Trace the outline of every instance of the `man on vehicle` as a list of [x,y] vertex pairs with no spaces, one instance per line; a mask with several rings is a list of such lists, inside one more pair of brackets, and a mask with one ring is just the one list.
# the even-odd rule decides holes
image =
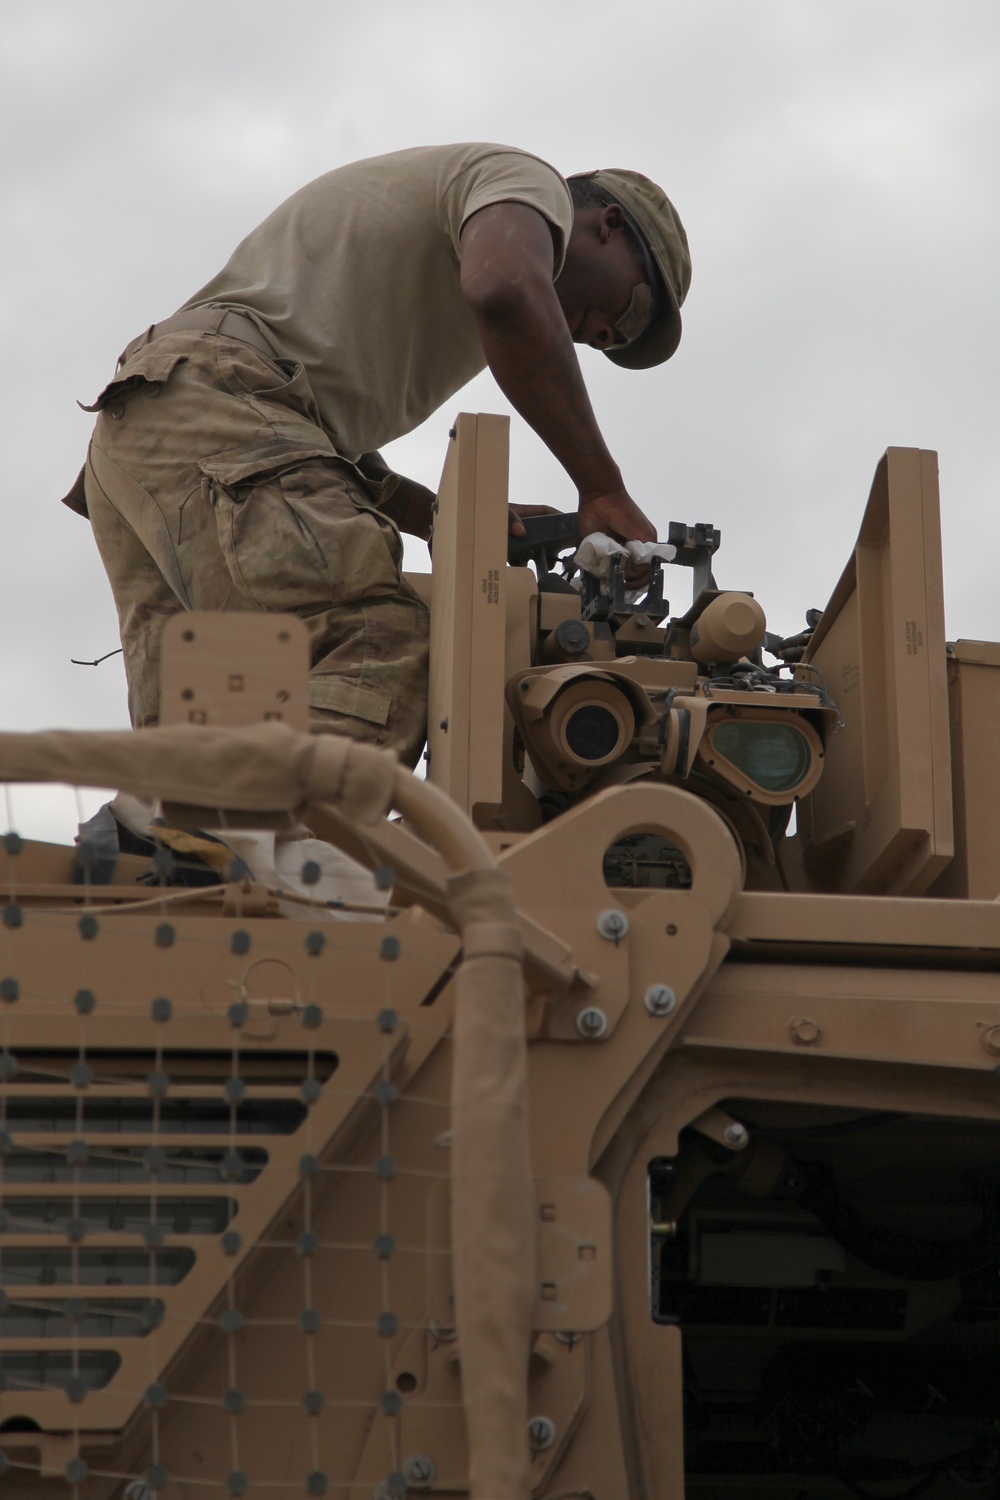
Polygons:
[[484,143],[414,149],[337,168],[294,194],[242,242],[224,269],[179,311],[131,343],[94,408],[99,414],[84,472],[66,502],[89,516],[118,606],[132,721],[138,728],[158,722],[159,634],[165,617],[184,609],[289,610],[304,618],[311,636],[310,710],[314,725],[394,748],[412,765],[422,749],[426,717],[427,611],[401,578],[400,528],[427,538],[433,497],[425,487],[390,473],[376,450],[420,424],[484,366],[565,468],[578,490],[580,533],[602,530],[621,540],[655,541],[655,529],[633,500],[601,435],[583,381],[573,342],[592,344],[624,367],[644,368],[669,358],[678,344],[691,266],[683,227],[662,190],[638,173],[609,170],[566,180],[530,153]]

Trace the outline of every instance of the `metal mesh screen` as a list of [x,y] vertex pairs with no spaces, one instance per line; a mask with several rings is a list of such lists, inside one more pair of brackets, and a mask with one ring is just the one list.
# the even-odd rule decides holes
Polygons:
[[441,1474],[424,1438],[441,1421],[461,1434],[461,1399],[451,1311],[448,1200],[451,978],[459,941],[440,926],[393,909],[336,912],[300,896],[292,910],[238,878],[198,889],[173,889],[170,852],[159,850],[138,883],[96,884],[93,851],[48,851],[17,836],[15,788],[0,857],[0,1458],[5,1493],[49,1494],[56,1479],[78,1500],[93,1496],[381,1494],[462,1482],[462,1474]]

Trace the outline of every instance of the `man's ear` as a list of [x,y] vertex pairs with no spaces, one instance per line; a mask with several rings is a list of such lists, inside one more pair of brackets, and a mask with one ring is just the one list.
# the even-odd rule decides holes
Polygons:
[[617,204],[605,205],[601,210],[598,228],[599,237],[604,244],[610,239],[612,233],[621,230],[624,226],[624,215],[621,206]]

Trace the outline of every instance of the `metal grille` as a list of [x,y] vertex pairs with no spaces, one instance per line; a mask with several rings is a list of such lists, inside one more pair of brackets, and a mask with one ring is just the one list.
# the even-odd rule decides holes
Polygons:
[[460,1428],[459,1364],[450,1355],[447,1201],[450,1063],[448,982],[459,947],[453,936],[387,907],[384,920],[326,921],[321,907],[292,919],[271,910],[250,885],[131,893],[84,883],[74,890],[35,869],[33,850],[10,827],[0,851],[0,1465],[9,1493],[36,1493],[46,1473],[60,1475],[76,1500],[99,1493],[144,1500],[178,1484],[177,1494],[251,1494],[402,1493],[437,1478],[432,1457],[412,1449],[407,1418],[416,1406]]

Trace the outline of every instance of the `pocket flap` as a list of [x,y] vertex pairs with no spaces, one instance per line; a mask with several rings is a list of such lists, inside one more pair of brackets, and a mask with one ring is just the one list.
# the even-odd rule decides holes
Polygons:
[[141,383],[154,384],[163,384],[167,382],[177,365],[187,360],[187,353],[173,340],[160,339],[144,346],[135,352],[119,370],[115,377],[103,390],[92,405],[77,403],[84,411],[97,412],[103,409],[114,395],[126,393]]
[[216,481],[226,488],[236,487],[252,478],[281,473],[309,459],[317,458],[334,459],[338,456],[331,447],[298,443],[285,437],[268,439],[252,446],[229,450],[199,460],[199,468],[207,477]]
[[320,675],[309,678],[308,700],[311,707],[342,713],[352,717],[359,718],[380,726],[385,726],[388,720],[392,701],[392,694],[384,690],[367,686],[333,675]]

